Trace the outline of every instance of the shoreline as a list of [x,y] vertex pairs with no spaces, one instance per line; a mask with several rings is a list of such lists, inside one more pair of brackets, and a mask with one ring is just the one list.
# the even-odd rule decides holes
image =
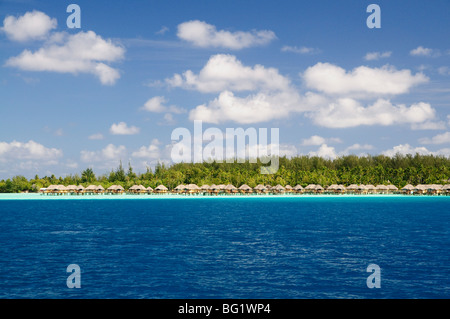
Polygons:
[[442,195],[420,195],[390,194],[342,194],[338,195],[334,194],[303,194],[261,195],[185,195],[174,194],[154,195],[143,194],[141,195],[130,194],[114,195],[96,194],[98,195],[44,195],[37,193],[0,193],[0,201],[3,200],[134,200],[149,200],[172,199],[228,199],[274,199],[278,198],[282,199],[321,198],[404,198],[450,198],[450,196]]

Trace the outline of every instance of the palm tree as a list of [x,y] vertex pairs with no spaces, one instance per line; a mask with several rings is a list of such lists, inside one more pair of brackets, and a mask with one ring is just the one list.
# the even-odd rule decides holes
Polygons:
[[86,168],[82,173],[82,177],[81,175],[82,182],[84,182],[91,183],[91,182],[95,181],[95,175],[92,169],[93,168]]

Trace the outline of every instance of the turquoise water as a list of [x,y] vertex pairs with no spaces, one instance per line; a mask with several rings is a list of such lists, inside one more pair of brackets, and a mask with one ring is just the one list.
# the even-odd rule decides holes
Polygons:
[[[105,196],[79,197],[71,196],[49,197],[36,194],[1,194],[0,199],[0,265],[0,298],[296,298],[450,298],[450,234],[449,197],[367,196],[247,196],[237,197],[131,196]],[[69,274],[65,270],[70,263],[81,267],[81,289],[69,289],[65,283]],[[381,268],[381,288],[369,289],[366,284],[368,264],[378,264]]]

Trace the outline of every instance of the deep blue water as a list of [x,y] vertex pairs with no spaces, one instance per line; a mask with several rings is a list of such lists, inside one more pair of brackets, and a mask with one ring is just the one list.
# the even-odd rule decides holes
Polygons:
[[[450,298],[450,198],[436,197],[304,197],[300,198],[172,199],[122,200],[0,200],[0,298],[289,298]],[[69,289],[66,285],[68,264],[78,264],[81,269],[81,289]],[[366,284],[368,265],[373,263],[381,266],[381,288],[369,289]]]

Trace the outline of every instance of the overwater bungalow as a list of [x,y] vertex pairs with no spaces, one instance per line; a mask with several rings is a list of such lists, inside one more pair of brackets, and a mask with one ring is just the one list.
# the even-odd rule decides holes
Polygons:
[[286,189],[282,185],[278,184],[277,185],[273,187],[271,191],[275,194],[281,194],[285,193]]
[[414,194],[422,195],[423,194],[427,193],[428,187],[428,186],[423,184],[419,184],[414,187]]
[[313,194],[315,193],[316,185],[314,184],[310,184],[308,185],[304,188],[304,192],[308,194]]
[[186,185],[186,192],[189,194],[194,194],[198,193],[201,189],[195,184],[188,184],[190,185]]
[[388,189],[388,193],[391,194],[396,193],[398,192],[398,188],[395,186],[391,184],[387,185]]
[[380,185],[382,184],[375,186],[376,193],[381,194],[388,194],[389,190],[388,186],[384,185]]
[[70,185],[66,187],[67,194],[68,193],[73,194],[77,193],[77,186],[75,185]]
[[231,184],[227,184],[225,188],[225,192],[228,194],[234,194],[238,193],[239,190],[233,185]]
[[133,185],[133,186],[129,188],[128,192],[134,194],[143,194],[147,193],[147,189],[142,185]]
[[293,189],[294,192],[298,194],[303,193],[304,189],[301,185],[297,184]]
[[402,188],[401,187],[401,192],[404,194],[413,194],[414,192],[415,187],[410,184],[408,184],[406,185]]
[[374,185],[368,184],[369,185],[365,185],[366,193],[369,194],[375,194],[376,190],[376,187]]
[[444,194],[449,195],[450,195],[450,184],[447,184],[443,186],[442,191]]
[[210,193],[215,195],[219,194],[220,190],[220,187],[218,185],[214,184],[212,184],[209,189],[209,191]]
[[247,185],[248,184],[244,184],[239,187],[239,191],[244,194],[251,194],[253,192],[252,188]]
[[322,194],[324,192],[324,188],[320,185],[319,184],[315,185],[314,193],[317,194]]
[[96,193],[97,187],[99,186],[94,185],[91,185],[87,186],[84,190],[84,192],[87,194],[92,194]]
[[259,184],[252,189],[258,194],[262,194],[266,192],[267,188],[263,184]]
[[201,186],[200,189],[203,194],[210,194],[210,186],[206,184],[205,184]]
[[358,185],[354,184],[349,185],[346,189],[347,191],[347,193],[353,194],[357,193],[358,189]]
[[182,184],[180,184],[178,185],[171,191],[177,194],[180,194],[185,192],[186,188],[186,186]]
[[283,188],[285,188],[285,192],[288,193],[292,193],[293,191],[293,187],[289,185],[287,185]]
[[146,188],[147,193],[150,194],[154,192],[153,188],[151,188],[150,186]]
[[155,188],[155,193],[160,194],[167,194],[168,190],[168,188],[163,185],[160,185]]

